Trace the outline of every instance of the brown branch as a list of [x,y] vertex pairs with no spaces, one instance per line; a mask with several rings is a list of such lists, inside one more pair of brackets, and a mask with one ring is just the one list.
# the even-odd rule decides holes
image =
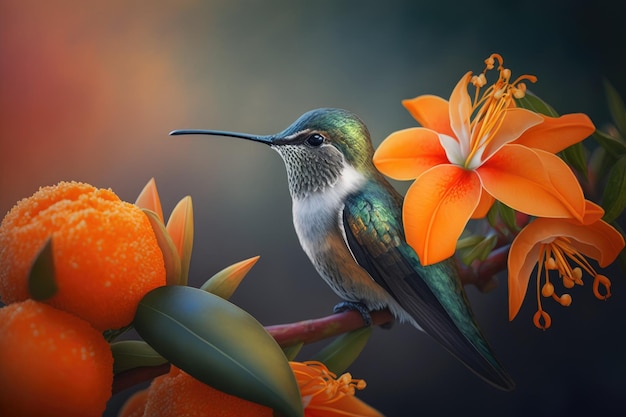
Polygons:
[[459,263],[459,269],[462,285],[474,285],[482,292],[487,292],[493,289],[498,285],[494,275],[507,269],[507,262],[510,245],[507,245],[494,249],[484,261],[476,261],[470,266],[466,266]]
[[[365,325],[361,315],[355,311],[347,311],[324,317],[292,323],[269,326],[265,327],[282,348],[301,343],[307,344],[319,341],[361,328]],[[170,367],[168,363],[156,366],[134,368],[115,375],[112,389],[113,395],[133,386],[169,372]],[[372,311],[371,316],[374,325],[383,325],[391,322],[394,318],[388,310]]]

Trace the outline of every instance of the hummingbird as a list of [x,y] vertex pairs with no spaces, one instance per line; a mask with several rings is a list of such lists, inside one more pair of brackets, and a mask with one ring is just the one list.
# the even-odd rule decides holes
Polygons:
[[343,301],[335,307],[335,311],[353,309],[360,312],[367,324],[371,324],[369,312],[387,308],[399,322],[407,322],[431,336],[472,371],[496,388],[508,391],[513,389],[515,384],[496,357],[479,327],[462,286],[457,265],[453,258],[432,265],[422,266],[416,253],[406,241],[402,221],[402,196],[375,167],[372,161],[374,151],[368,128],[358,116],[344,109],[322,108],[306,112],[282,132],[271,135],[259,135],[217,130],[174,130],[169,135],[198,134],[238,138],[266,144],[279,153],[286,167],[289,190],[292,200],[293,223],[302,248],[321,277]]

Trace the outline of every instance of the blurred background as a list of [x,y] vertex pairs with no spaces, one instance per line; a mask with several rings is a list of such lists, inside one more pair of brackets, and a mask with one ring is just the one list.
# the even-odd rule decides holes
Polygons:
[[[168,137],[168,131],[180,128],[208,128],[266,134],[282,130],[303,112],[318,107],[343,107],[360,115],[370,128],[375,147],[392,131],[416,125],[399,101],[429,92],[446,98],[465,71],[482,71],[484,58],[498,51],[514,75],[535,74],[539,81],[530,88],[562,113],[585,112],[600,127],[610,120],[601,81],[607,77],[624,97],[626,60],[623,7],[612,1],[522,0],[514,2],[484,1],[291,1],[199,0],[71,1],[0,0],[0,212],[4,215],[16,201],[60,180],[76,180],[111,189],[131,203],[151,176],[155,178],[167,214],[185,194],[193,197],[196,231],[190,283],[196,286],[226,265],[260,254],[261,258],[232,299],[267,326],[329,315],[337,299],[321,280],[300,249],[291,221],[291,207],[282,160],[267,147],[249,142],[209,137]],[[479,380],[429,338],[403,324],[388,330],[376,329],[366,349],[350,369],[353,377],[366,379],[368,387],[357,395],[389,416],[505,415],[509,416],[587,414],[610,416],[626,414],[626,359],[626,280],[618,270],[611,272],[613,296],[605,303],[593,298],[590,284],[572,291],[574,302],[567,310],[549,302],[544,307],[553,316],[553,327],[544,333],[531,324],[536,305],[529,299],[514,322],[508,322],[506,276],[495,290],[485,294],[467,287],[471,303],[494,349],[517,382],[517,390],[504,394]],[[113,397],[106,415],[113,416],[128,392]],[[397,183],[401,191],[409,184]]]

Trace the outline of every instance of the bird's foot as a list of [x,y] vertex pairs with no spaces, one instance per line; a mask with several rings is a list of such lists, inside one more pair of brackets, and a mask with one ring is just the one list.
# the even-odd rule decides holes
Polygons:
[[371,326],[373,323],[369,310],[362,302],[343,301],[334,306],[333,311],[334,313],[338,313],[350,310],[359,312],[366,326]]

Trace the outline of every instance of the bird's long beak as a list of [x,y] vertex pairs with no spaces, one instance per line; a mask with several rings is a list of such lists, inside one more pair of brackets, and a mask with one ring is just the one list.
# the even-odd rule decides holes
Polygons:
[[176,135],[189,135],[196,134],[205,135],[222,136],[246,139],[252,141],[264,143],[268,145],[274,144],[274,135],[255,135],[243,133],[226,131],[210,130],[184,129],[186,130],[175,130],[169,133],[173,136]]

